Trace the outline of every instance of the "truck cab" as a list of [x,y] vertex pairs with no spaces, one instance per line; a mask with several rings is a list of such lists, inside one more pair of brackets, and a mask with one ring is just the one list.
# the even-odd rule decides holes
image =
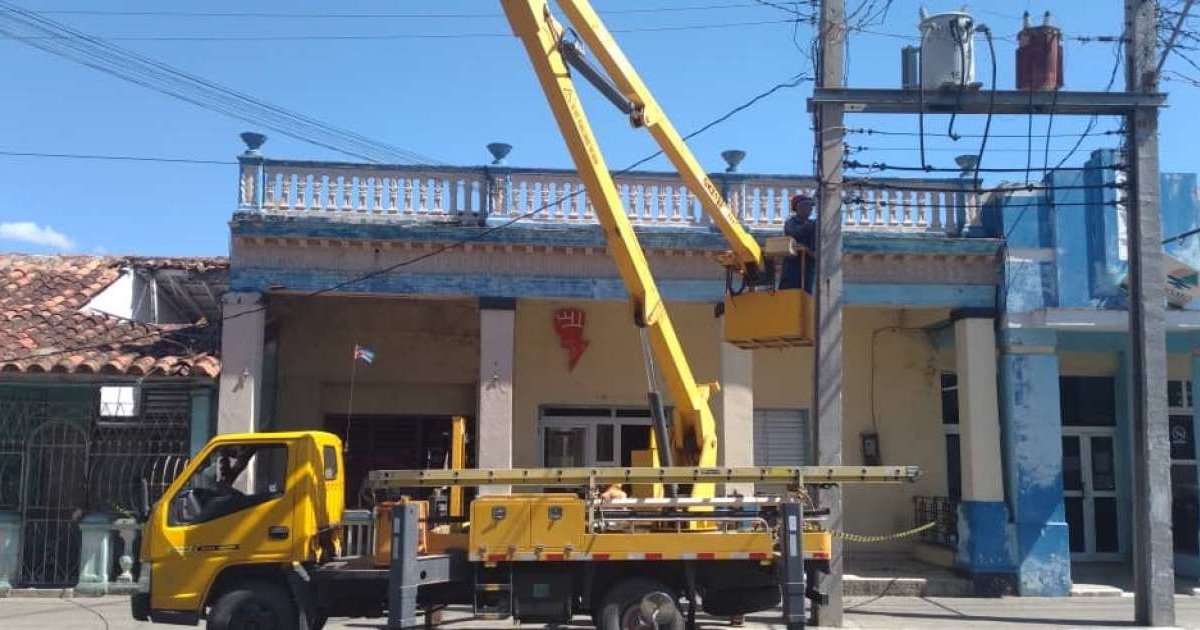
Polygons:
[[253,615],[275,617],[275,625],[295,628],[304,606],[296,606],[293,583],[307,579],[306,569],[337,556],[344,505],[342,446],[337,436],[317,431],[221,435],[213,439],[188,465],[149,513],[143,534],[143,573],[149,572],[148,591],[135,595],[132,602],[135,619],[194,625],[206,617],[210,627],[239,627],[238,616]]

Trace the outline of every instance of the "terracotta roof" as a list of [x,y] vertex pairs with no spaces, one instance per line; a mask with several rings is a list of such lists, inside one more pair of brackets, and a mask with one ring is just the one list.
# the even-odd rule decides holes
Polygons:
[[43,256],[0,254],[0,372],[95,374],[112,374],[142,376],[217,376],[219,372],[219,326],[202,321],[195,324],[147,324],[134,322],[84,308],[87,303],[119,277],[126,266],[145,266],[157,269],[172,268],[203,272],[228,266],[224,259],[148,259],[88,256]]

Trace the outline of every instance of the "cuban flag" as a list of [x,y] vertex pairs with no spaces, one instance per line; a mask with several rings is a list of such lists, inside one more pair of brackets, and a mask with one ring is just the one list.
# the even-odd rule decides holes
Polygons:
[[375,353],[370,349],[356,344],[354,350],[354,361],[361,360],[368,364],[372,364],[375,356]]

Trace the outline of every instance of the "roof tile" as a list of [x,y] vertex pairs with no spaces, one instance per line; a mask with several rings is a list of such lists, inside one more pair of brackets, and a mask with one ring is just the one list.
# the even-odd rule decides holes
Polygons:
[[155,269],[180,269],[199,274],[222,271],[229,266],[224,258],[128,258],[85,256],[37,256],[0,253],[0,341],[0,372],[28,372],[103,373],[172,376],[205,375],[213,378],[219,374],[219,327],[205,324],[186,325],[133,323],[97,312],[84,312],[79,309],[120,276],[122,268],[130,265]]

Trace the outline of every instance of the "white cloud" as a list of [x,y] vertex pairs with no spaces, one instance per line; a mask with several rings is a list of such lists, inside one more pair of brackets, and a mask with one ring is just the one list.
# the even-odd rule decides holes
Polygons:
[[32,222],[0,222],[0,239],[12,240],[51,248],[57,250],[70,250],[76,246],[71,238],[49,226],[42,226]]

